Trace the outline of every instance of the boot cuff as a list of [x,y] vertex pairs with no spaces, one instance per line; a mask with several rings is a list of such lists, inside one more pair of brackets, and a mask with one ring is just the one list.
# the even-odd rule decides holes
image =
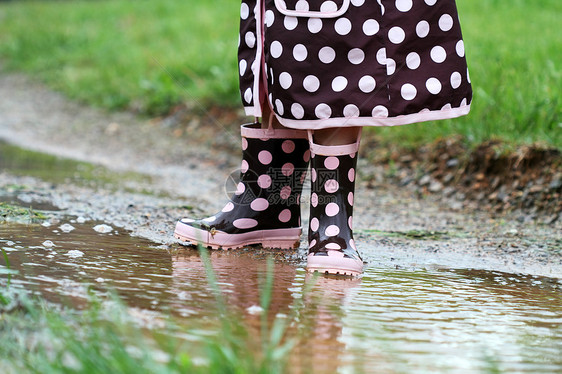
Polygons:
[[358,152],[360,142],[358,141],[351,144],[344,145],[326,146],[317,144],[310,142],[310,148],[311,152],[318,155],[329,156],[336,156],[349,155]]
[[307,139],[307,132],[304,130],[298,130],[285,128],[281,129],[262,129],[260,123],[250,123],[241,125],[241,136],[246,138],[267,139]]

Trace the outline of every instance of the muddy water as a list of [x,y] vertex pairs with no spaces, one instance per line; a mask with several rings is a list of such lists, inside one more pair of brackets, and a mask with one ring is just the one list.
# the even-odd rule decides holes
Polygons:
[[[508,373],[552,373],[562,371],[562,284],[557,280],[519,275],[461,269],[424,270],[382,268],[371,263],[362,279],[349,280],[321,277],[306,298],[299,320],[310,326],[292,354],[292,367],[298,372],[333,372],[337,366],[341,372],[410,372],[469,373],[492,372],[495,366]],[[86,303],[88,286],[102,294],[114,289],[132,310],[149,324],[163,316],[171,315],[187,328],[212,329],[216,308],[201,259],[196,250],[182,247],[163,248],[115,229],[100,234],[93,229],[99,222],[80,223],[64,219],[49,226],[0,224],[0,247],[6,251],[12,267],[19,273],[12,276],[12,285],[34,291],[54,302],[79,307]],[[258,249],[211,252],[212,265],[230,306],[241,312],[251,329],[259,329],[259,282],[265,276],[267,255],[276,257],[272,313],[290,314],[296,298],[302,297],[304,283],[310,280],[297,261],[295,252],[264,252]],[[8,277],[0,274],[0,285],[5,285]]]

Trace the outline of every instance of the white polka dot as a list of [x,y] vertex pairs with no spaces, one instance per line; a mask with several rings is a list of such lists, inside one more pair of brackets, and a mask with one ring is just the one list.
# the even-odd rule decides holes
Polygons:
[[375,79],[371,76],[366,75],[362,77],[359,81],[359,88],[362,92],[366,93],[370,93],[371,92],[375,89],[376,85],[376,83]]
[[421,20],[416,26],[416,32],[417,36],[421,38],[425,38],[429,33],[430,29],[430,26],[428,22],[424,20]]
[[241,13],[241,18],[244,19],[244,20],[248,18],[249,14],[249,8],[247,4],[246,3],[242,3],[241,6],[240,15]]
[[282,116],[284,113],[284,107],[282,103],[282,102],[278,99],[275,100],[275,105],[277,113]]
[[309,92],[315,92],[319,89],[320,85],[320,81],[317,77],[312,75],[308,75],[303,81],[303,85],[305,89]]
[[374,35],[379,31],[380,27],[379,23],[376,20],[372,19],[368,19],[370,20],[365,21],[363,25],[362,29],[365,35],[369,36],[373,36]]
[[349,118],[354,118],[359,116],[359,109],[356,105],[350,104],[349,104],[345,106],[343,111],[344,117]]
[[468,83],[471,83],[470,76],[468,69],[467,67],[467,79]]
[[328,236],[335,236],[339,234],[340,232],[340,230],[338,226],[336,225],[329,225],[325,230],[325,235]]
[[269,175],[265,174],[263,174],[259,176],[257,182],[260,188],[265,189],[270,187],[272,183],[272,179]]
[[258,153],[258,159],[262,164],[266,165],[270,164],[273,158],[271,153],[270,152],[266,150],[263,150]]
[[326,249],[333,250],[341,250],[341,246],[339,244],[335,243],[327,243],[325,246]]
[[237,186],[237,188],[235,192],[236,195],[242,195],[244,192],[246,188],[246,187],[243,182],[239,182]]
[[314,34],[320,32],[323,26],[323,23],[321,19],[319,18],[310,18],[308,21],[307,25],[310,32]]
[[396,0],[396,7],[399,11],[403,12],[407,12],[408,11],[412,8],[412,0]]
[[292,190],[290,186],[283,186],[281,190],[279,196],[284,200],[288,199],[290,197],[291,191]]
[[265,14],[265,23],[267,27],[271,27],[273,25],[274,21],[275,18],[274,13],[272,10],[268,10]]
[[361,63],[363,62],[365,58],[365,54],[362,50],[358,48],[354,48],[349,51],[348,55],[348,59],[351,63],[356,65]]
[[316,244],[317,242],[314,238],[311,242],[310,240],[309,247],[309,248],[313,248]]
[[295,168],[293,164],[289,162],[288,162],[284,164],[283,165],[281,169],[283,175],[285,176],[289,176],[293,174]]
[[241,219],[237,219],[232,223],[236,228],[243,229],[247,229],[252,228],[258,225],[258,223],[256,220],[247,218],[239,218]]
[[304,61],[306,58],[308,54],[308,52],[306,48],[303,44],[297,44],[293,49],[293,57],[298,61]]
[[317,231],[319,227],[319,220],[315,217],[310,220],[310,227],[312,231]]
[[359,7],[363,5],[365,1],[366,0],[351,0],[351,2],[354,6]]
[[461,84],[462,80],[462,77],[460,73],[458,72],[453,72],[450,78],[450,82],[453,89],[457,89]]
[[251,202],[250,206],[252,210],[257,211],[263,211],[267,209],[269,205],[269,203],[267,199],[263,198],[258,198]]
[[321,62],[325,63],[326,64],[333,62],[336,56],[335,50],[332,48],[327,46],[322,48],[321,48],[318,55]]
[[246,138],[242,138],[242,150],[246,150],[248,146],[248,142]]
[[463,40],[459,40],[456,44],[456,52],[459,57],[464,57],[465,53],[464,43]]
[[247,103],[251,103],[252,101],[252,97],[253,97],[251,88],[249,88],[245,91],[244,95],[244,99]]
[[324,161],[324,166],[329,170],[335,170],[339,165],[339,160],[337,157],[333,156],[328,156]]
[[292,153],[295,149],[295,143],[291,140],[284,140],[282,144],[282,149],[284,153]]
[[281,55],[283,51],[283,48],[280,42],[278,41],[274,41],[271,43],[270,50],[271,56],[275,58],[279,58]]
[[308,11],[309,9],[309,5],[307,1],[305,0],[300,0],[296,2],[295,9],[299,11]]
[[339,207],[335,202],[334,204],[333,202],[326,205],[325,211],[326,215],[330,217],[336,216],[339,212]]
[[209,216],[211,217],[204,218],[203,221],[208,222],[213,222],[215,221],[217,217],[215,216]]
[[232,202],[228,202],[225,206],[224,208],[223,206],[222,212],[229,212],[233,210],[234,208],[234,204]]
[[311,181],[314,182],[316,181],[317,177],[317,172],[315,168],[312,168],[311,171]]
[[[350,239],[349,242],[351,248],[355,250],[357,250],[356,245],[354,241],[354,239]],[[350,219],[348,223],[350,227],[351,230],[352,227],[352,219],[351,219],[352,217],[350,216]]]
[[350,206],[353,206],[354,200],[354,196],[353,192],[349,192],[348,195],[348,202]]
[[249,167],[249,165],[247,161],[246,160],[242,160],[240,170],[242,173],[246,173],[248,171]]
[[290,209],[285,209],[279,214],[278,218],[280,221],[285,223],[289,221],[291,218],[291,213]]
[[348,18],[339,18],[335,23],[335,31],[340,35],[346,35],[351,31],[352,25]]
[[376,59],[379,64],[384,65],[386,64],[386,48],[382,48],[378,50],[376,54]]
[[430,52],[430,56],[433,61],[437,63],[441,63],[445,61],[446,57],[446,52],[444,48],[440,46],[436,46],[432,48]]
[[389,30],[388,37],[391,42],[395,44],[399,44],[404,41],[405,37],[405,33],[403,29],[397,26],[394,26]]
[[355,170],[356,169],[352,168],[348,171],[348,178],[350,182],[354,182],[355,178]]
[[324,103],[320,103],[322,104],[317,105],[315,109],[315,114],[317,118],[322,119],[326,119],[330,117],[332,113],[330,106]]
[[339,77],[334,78],[332,82],[332,90],[336,92],[340,92],[344,90],[347,86],[348,82],[346,78],[342,76],[337,76]]
[[412,52],[407,55],[406,60],[406,64],[409,69],[413,70],[417,69],[420,65],[421,63],[421,59],[418,53],[414,52]]
[[247,32],[245,35],[245,41],[248,47],[252,48],[255,46],[256,40],[255,34],[251,32]]
[[298,23],[298,21],[297,17],[289,16],[285,16],[284,21],[284,25],[287,30],[293,30],[297,27]]
[[311,200],[311,204],[314,208],[315,207],[318,205],[318,195],[316,193],[312,193],[311,195],[310,202]]
[[[348,226],[350,229],[351,231],[353,228],[353,223],[352,225],[353,219],[351,215],[348,219]],[[352,240],[354,239],[350,239],[350,242],[354,241]]]
[[438,24],[440,29],[445,32],[451,30],[453,26],[453,18],[448,14],[443,14],[439,19]]
[[372,112],[372,116],[374,117],[381,118],[387,118],[389,114],[388,109],[385,107],[381,105],[376,105],[378,106],[375,106]]
[[182,218],[180,221],[183,223],[191,223],[195,221],[194,219],[186,218]]
[[404,84],[401,88],[401,95],[404,99],[409,101],[414,99],[417,95],[417,91],[415,87],[411,84],[407,83],[408,84]]
[[338,9],[338,7],[335,2],[331,1],[324,1],[321,6],[320,9],[320,11],[325,13],[336,12]]
[[433,94],[439,94],[437,93],[441,92],[442,86],[441,82],[436,78],[432,77],[433,78],[429,78],[426,82],[426,87],[429,92]]
[[437,0],[424,0],[427,5],[432,6],[436,4]]
[[392,58],[387,58],[386,62],[387,74],[388,76],[393,75],[396,70],[396,64],[395,60],[391,59]]
[[339,183],[334,179],[328,179],[324,184],[324,188],[326,192],[331,193],[335,193],[339,188]]
[[245,74],[247,66],[247,64],[246,60],[242,59],[239,63],[239,68],[240,76],[243,76]]
[[289,73],[285,72],[284,72],[280,74],[279,79],[279,83],[283,89],[287,89],[291,86],[292,82],[292,77]]
[[304,116],[304,109],[301,104],[297,103],[293,103],[291,107],[291,114],[297,119],[302,119]]

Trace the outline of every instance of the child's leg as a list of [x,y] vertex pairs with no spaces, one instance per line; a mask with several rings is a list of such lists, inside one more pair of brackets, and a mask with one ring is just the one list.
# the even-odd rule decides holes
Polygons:
[[357,158],[361,128],[338,128],[316,131],[309,135],[311,155],[311,200],[309,230],[309,247],[307,269],[324,273],[346,275],[358,275],[362,272],[363,266],[362,260],[358,253],[354,242],[352,230],[352,217]]

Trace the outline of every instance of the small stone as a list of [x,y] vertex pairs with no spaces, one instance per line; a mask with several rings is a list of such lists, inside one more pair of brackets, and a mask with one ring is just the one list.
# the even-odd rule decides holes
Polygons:
[[441,182],[437,181],[433,181],[428,188],[430,192],[438,192],[442,190],[444,186],[443,185]]
[[96,277],[96,282],[101,283],[105,282],[105,279],[104,278],[98,277],[97,279]]
[[80,224],[85,223],[86,221],[86,219],[84,217],[80,216],[78,218],[77,216],[76,222]]
[[539,185],[534,185],[529,188],[529,193],[535,193],[543,191],[543,186]]
[[431,176],[428,175],[424,175],[419,181],[419,185],[422,186],[423,186],[427,185],[431,183]]
[[15,245],[15,242],[11,241],[7,241],[6,244],[7,246],[11,246],[10,247]]
[[111,226],[104,224],[99,224],[101,225],[97,225],[93,228],[96,232],[101,233],[108,233],[113,231],[113,229]]
[[551,182],[549,185],[549,189],[553,190],[557,190],[561,188],[562,186],[562,179],[556,179],[552,181]]
[[71,225],[67,223],[64,224],[60,226],[59,227],[60,230],[66,233],[68,233],[74,230],[76,228]]
[[47,240],[43,242],[42,245],[47,248],[51,248],[55,246],[55,245],[51,240]]
[[411,177],[405,177],[400,180],[399,185],[401,187],[403,187],[409,184],[413,181],[413,178]]
[[459,160],[455,158],[454,158],[447,161],[446,165],[448,168],[452,168],[458,166],[459,164]]
[[65,254],[65,255],[70,257],[73,258],[78,258],[83,256],[85,254],[82,251],[78,250],[70,250],[70,251]]
[[46,222],[41,223],[41,226],[46,227],[50,227],[51,225],[52,224],[48,221],[44,221]]
[[263,308],[257,305],[253,305],[249,307],[245,310],[250,314],[255,315],[260,314],[263,312]]

